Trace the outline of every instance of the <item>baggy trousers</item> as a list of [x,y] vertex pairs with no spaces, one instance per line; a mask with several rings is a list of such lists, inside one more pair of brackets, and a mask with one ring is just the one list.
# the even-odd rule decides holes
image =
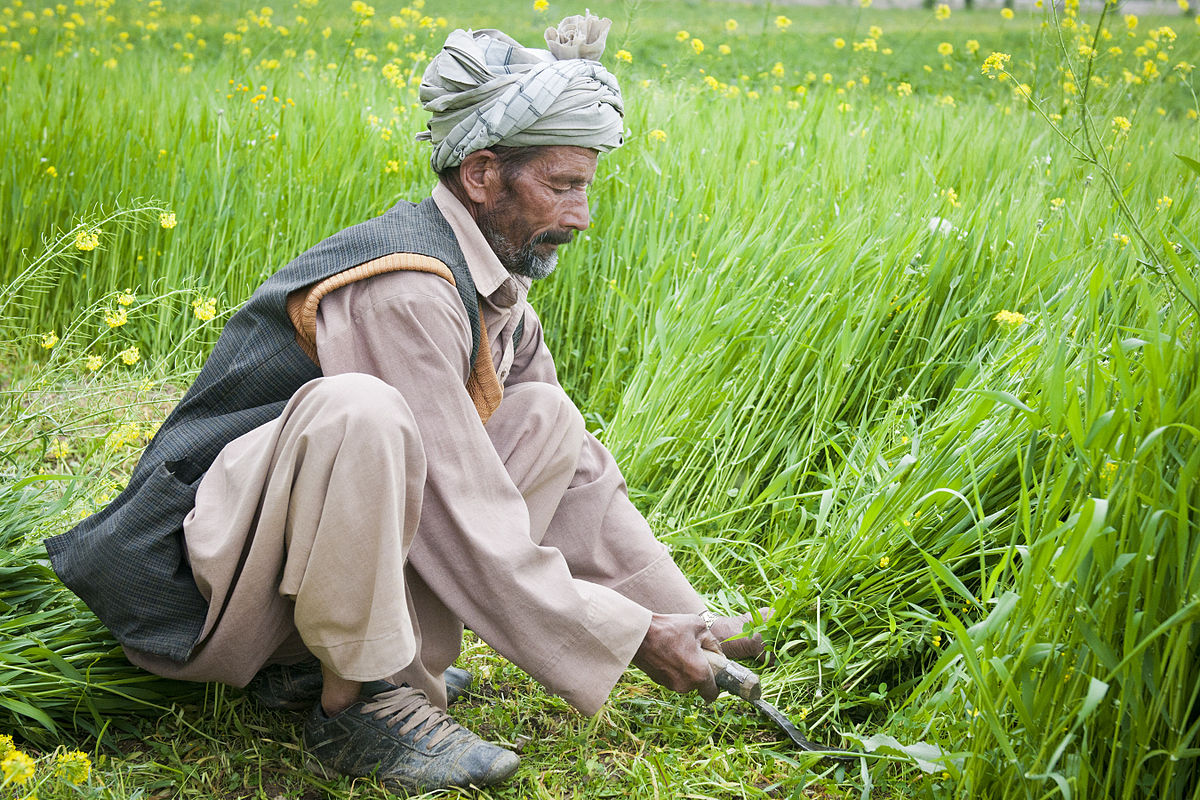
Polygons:
[[[495,552],[487,531],[455,531],[452,537],[421,513],[427,458],[411,412],[400,392],[375,377],[353,373],[313,380],[298,390],[280,417],[227,444],[201,482],[194,509],[185,521],[185,538],[195,580],[210,604],[199,645],[186,665],[127,649],[130,660],[157,674],[188,680],[215,680],[242,687],[265,663],[294,661],[311,652],[343,678],[366,681],[385,677],[420,688],[445,707],[444,671],[460,653],[462,622],[450,609],[455,593],[472,592],[472,586],[451,584],[447,576],[466,558],[479,582],[518,580],[504,559],[482,560],[479,552]],[[541,676],[535,659],[521,666],[586,713],[597,710],[639,644],[654,612],[696,613],[704,605],[628,502],[614,507],[612,496],[625,490],[612,457],[586,432],[581,416],[559,387],[540,382],[507,386],[503,402],[484,427],[509,476],[526,501],[529,537],[551,558],[564,559],[574,579],[546,591],[594,593],[592,605],[608,611],[589,621],[589,635],[569,640],[579,652]],[[496,607],[473,626],[498,650],[515,659],[542,640],[560,641],[564,636],[556,607],[579,602],[577,597],[549,597],[542,609]],[[595,669],[568,668],[585,662]]]

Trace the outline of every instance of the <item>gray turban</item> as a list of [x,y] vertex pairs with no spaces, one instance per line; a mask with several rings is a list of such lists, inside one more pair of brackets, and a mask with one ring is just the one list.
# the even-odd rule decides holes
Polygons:
[[567,18],[559,27],[547,29],[545,36],[549,50],[526,48],[499,30],[453,31],[424,73],[419,95],[425,109],[432,114],[427,130],[416,135],[418,140],[433,142],[431,162],[436,171],[457,165],[470,153],[493,146],[573,145],[607,152],[623,144],[623,104],[617,80],[598,62],[611,21],[590,16]]

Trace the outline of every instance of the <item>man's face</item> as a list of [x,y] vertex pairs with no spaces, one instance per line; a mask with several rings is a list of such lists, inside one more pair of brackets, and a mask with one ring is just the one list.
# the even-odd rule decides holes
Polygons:
[[504,267],[512,273],[536,279],[547,277],[556,266],[558,245],[570,242],[575,232],[587,229],[590,224],[587,190],[595,175],[598,153],[590,149],[572,146],[542,146],[533,159],[519,166],[498,170],[499,178],[477,221],[484,236]]

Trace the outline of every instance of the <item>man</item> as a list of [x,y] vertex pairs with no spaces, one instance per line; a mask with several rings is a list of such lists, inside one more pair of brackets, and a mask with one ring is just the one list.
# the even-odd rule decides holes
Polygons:
[[739,638],[743,619],[713,617],[630,502],[618,469],[561,389],[536,316],[525,301],[530,282],[553,271],[559,246],[590,225],[586,193],[600,154],[621,144],[622,108],[617,82],[598,63],[608,23],[588,16],[546,32],[552,52],[525,49],[499,31],[453,32],[422,83],[438,185],[418,206],[405,203],[320,243],[272,276],[230,321],[193,386],[150,443],[122,496],[103,511],[47,545],[55,569],[115,633],[133,662],[163,676],[247,686],[270,706],[311,706],[304,733],[306,749],[328,771],[378,777],[408,790],[492,784],[513,774],[518,757],[457,726],[444,710],[466,681],[453,669],[464,625],[583,713],[595,713],[630,662],[673,691],[717,695],[704,649],[747,657],[761,653],[759,640]]

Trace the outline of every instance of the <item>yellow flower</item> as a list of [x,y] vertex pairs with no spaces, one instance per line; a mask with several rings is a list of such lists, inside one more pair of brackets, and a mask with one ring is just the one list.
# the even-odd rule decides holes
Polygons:
[[1131,123],[1129,119],[1123,116],[1118,116],[1113,118],[1112,122],[1112,126],[1115,134],[1119,136],[1127,134],[1131,127]]
[[120,327],[126,324],[128,318],[126,309],[123,307],[119,307],[112,311],[106,311],[104,317],[105,321],[110,328],[115,328]]
[[35,763],[31,757],[19,750],[14,750],[0,762],[0,769],[3,773],[6,783],[25,784],[34,777]]
[[1124,19],[1127,29],[1131,31],[1137,28],[1138,22],[1138,17],[1133,14],[1125,15]]
[[947,4],[941,3],[936,6],[935,11],[935,18],[939,20],[947,20],[951,15],[951,9]]
[[735,31],[738,27],[738,22],[734,19],[730,18],[725,21],[724,26],[727,31],[731,32]]
[[667,135],[665,131],[661,129],[654,129],[648,132],[648,137],[655,142],[665,142],[667,138]]
[[973,56],[977,53],[980,48],[980,44],[977,40],[969,39],[966,43],[965,48],[969,54]]
[[622,61],[626,63],[632,63],[632,54],[627,50],[621,49],[616,52],[615,56],[617,60]]
[[771,69],[771,74],[777,78],[782,78],[785,76],[786,72],[784,65],[780,62],[776,62]]
[[1185,13],[1189,11],[1190,7],[1188,0],[1177,0],[1177,4],[1181,11]]
[[103,360],[101,356],[94,354],[86,356],[85,365],[89,372],[94,372],[100,369],[103,364]]
[[913,92],[913,89],[910,83],[906,82],[900,82],[896,87],[896,94],[901,97],[911,96]]
[[872,4],[872,0],[859,0],[860,7],[865,9],[870,7]]
[[118,354],[122,362],[127,365],[131,366],[139,361],[140,357],[140,352],[138,346],[134,346],[122,351]]
[[202,298],[198,298],[192,302],[193,313],[196,318],[205,322],[210,321],[216,316],[216,298],[211,297],[206,299]]
[[0,761],[5,758],[16,749],[11,735],[5,734],[0,734]]
[[1163,211],[1170,209],[1173,204],[1173,199],[1169,196],[1164,195],[1156,200],[1156,206],[1158,210]]
[[1056,197],[1051,199],[1050,203],[1051,209],[1054,212],[1060,211],[1065,205],[1065,200],[1061,197]]
[[729,55],[731,52],[731,47],[726,44],[721,44],[718,48],[718,52],[722,55]]
[[1124,247],[1129,245],[1131,241],[1129,236],[1121,233],[1114,233],[1113,236],[1114,239],[1120,247]]
[[679,30],[675,36],[676,40],[680,42],[686,41],[690,38],[690,34],[685,30]]
[[99,245],[98,233],[95,231],[79,231],[75,238],[75,247],[80,250],[85,251],[90,251],[95,249]]
[[942,642],[940,635],[934,635],[932,639],[932,643],[935,648],[940,647]]
[[536,0],[533,4],[534,11],[539,13],[547,10],[549,6],[548,0]]
[[1115,462],[1109,461],[1101,469],[1101,477],[1106,480],[1111,480],[1117,472],[1118,466]]
[[1003,8],[1000,13],[1003,19],[1010,20],[1014,18],[1014,13],[1012,9],[1008,8]]
[[1013,327],[1026,323],[1026,317],[1022,314],[1018,312],[1013,312],[1006,310],[1002,310],[993,318],[996,322]]
[[80,751],[74,751],[62,754],[58,757],[55,769],[56,773],[70,784],[77,785],[85,783],[91,775],[92,765],[88,755]]
[[846,43],[844,39],[839,37],[834,40],[833,44],[836,49],[841,49],[845,47]]
[[693,38],[691,41],[692,48],[696,54],[701,54],[704,50],[704,44],[701,40],[697,38]]
[[69,440],[62,438],[56,438],[48,448],[46,454],[47,458],[53,460],[63,460],[70,456],[72,451]]
[[357,15],[365,19],[374,15],[375,9],[361,0],[354,0],[351,4],[351,10]]
[[47,349],[51,349],[58,343],[59,338],[56,332],[53,330],[41,335],[41,347]]
[[49,177],[53,178],[58,176],[57,170],[52,164],[46,168],[45,172]]
[[[961,206],[961,202],[959,201],[957,191],[953,188],[948,188],[942,191],[942,195],[946,197],[952,207],[957,207]],[[951,97],[949,105],[953,105],[953,100]],[[942,98],[939,98],[939,103],[942,103]]]
[[942,42],[937,47],[938,53],[944,57],[952,55],[954,50],[953,45],[947,42]]
[[162,228],[167,229],[173,229],[177,224],[176,216],[175,212],[164,212],[160,214],[159,222]]
[[887,568],[890,562],[890,558],[887,556],[882,556],[879,561],[879,568],[883,569]]
[[784,15],[780,15],[775,18],[775,26],[781,31],[786,31],[792,24],[792,20]]
[[122,306],[128,306],[136,301],[136,296],[128,289],[117,295],[117,303]]

